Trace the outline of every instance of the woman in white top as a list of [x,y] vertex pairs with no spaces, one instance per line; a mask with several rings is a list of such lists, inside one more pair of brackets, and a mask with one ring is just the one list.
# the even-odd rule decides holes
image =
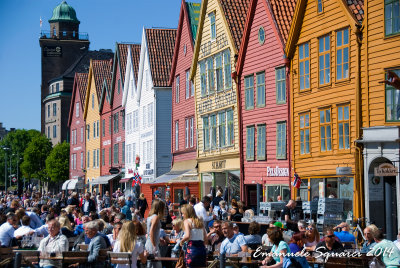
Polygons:
[[320,238],[318,230],[315,224],[309,224],[307,228],[306,229],[306,235],[307,241],[305,244],[305,246],[306,250],[313,251],[315,250],[315,246],[320,242]]
[[202,220],[197,217],[194,208],[190,204],[186,204],[181,207],[181,212],[184,219],[184,235],[180,243],[181,246],[188,241],[187,246],[187,250],[185,250],[185,262],[187,268],[196,267],[207,267],[206,260],[207,253],[206,251],[205,244],[207,240],[206,232],[204,228],[204,224]]
[[[146,256],[144,253],[144,245],[137,241],[136,233],[136,229],[134,224],[132,221],[128,221],[123,224],[121,229],[118,235],[118,239],[115,243],[113,250],[113,252],[121,253],[122,252],[131,252],[132,254],[131,258],[132,262],[129,268],[136,268],[137,264],[138,256],[139,256],[141,263],[145,264],[147,260]],[[115,268],[127,268],[129,265],[124,265],[118,264]]]

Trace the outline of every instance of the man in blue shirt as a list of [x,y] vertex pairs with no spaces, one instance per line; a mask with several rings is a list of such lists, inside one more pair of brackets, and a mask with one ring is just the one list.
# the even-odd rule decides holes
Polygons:
[[127,220],[132,220],[132,215],[130,209],[128,205],[126,205],[125,198],[122,196],[118,198],[118,204],[120,208],[122,214],[123,213],[125,215]]
[[223,254],[236,254],[242,251],[247,253],[247,246],[245,241],[243,235],[238,235],[234,233],[233,223],[231,222],[224,222],[222,225],[222,231],[225,237],[226,237],[224,241],[222,243],[220,249],[220,253]]
[[[0,246],[3,247],[7,247],[12,246],[11,242],[14,237],[14,232],[15,230],[14,226],[16,226],[18,221],[17,216],[13,213],[9,213],[7,217],[7,221],[0,226]],[[16,237],[16,239],[20,239],[22,237]]]
[[374,225],[368,225],[364,230],[364,236],[366,239],[366,240],[363,244],[361,251],[361,253],[366,253],[370,252],[372,248],[376,245],[376,243],[373,236],[373,233],[377,231],[379,229]]
[[341,228],[341,232],[334,232],[334,235],[340,239],[340,242],[344,243],[345,242],[351,242],[355,244],[356,244],[355,236],[349,233],[350,229],[348,224],[346,222],[342,222],[342,223],[335,227],[334,226],[334,230],[336,230],[339,228]]

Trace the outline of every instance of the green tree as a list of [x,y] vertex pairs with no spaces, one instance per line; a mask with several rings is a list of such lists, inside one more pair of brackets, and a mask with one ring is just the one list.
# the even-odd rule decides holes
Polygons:
[[69,176],[69,151],[70,147],[69,143],[65,142],[55,145],[49,156],[47,157],[46,162],[46,167],[47,173],[50,178],[52,182],[56,182],[68,180]]
[[42,181],[47,181],[48,176],[46,170],[46,166],[45,162],[50,153],[52,149],[52,145],[49,139],[43,135],[34,136],[29,143],[27,147],[24,152],[23,163],[22,161],[21,168],[22,174],[29,179],[34,178],[39,179]]

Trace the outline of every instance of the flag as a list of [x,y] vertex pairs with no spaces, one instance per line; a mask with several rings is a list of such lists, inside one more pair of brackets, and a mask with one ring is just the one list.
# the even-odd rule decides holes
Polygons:
[[295,173],[294,176],[294,178],[292,186],[298,189],[299,189],[301,184],[301,180],[297,173]]
[[43,22],[41,16],[40,18],[40,28],[42,28],[42,24]]
[[141,185],[141,181],[142,179],[138,172],[134,172],[133,177],[132,186],[136,185],[137,184]]

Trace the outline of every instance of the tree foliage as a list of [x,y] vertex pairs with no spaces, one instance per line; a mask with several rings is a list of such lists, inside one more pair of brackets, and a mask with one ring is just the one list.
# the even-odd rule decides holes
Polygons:
[[69,143],[65,142],[55,145],[49,156],[47,157],[46,162],[46,167],[47,173],[51,180],[51,181],[55,182],[64,181],[69,179],[69,151],[70,147]]
[[28,143],[27,147],[24,152],[23,161],[21,165],[21,170],[24,176],[29,179],[34,178],[39,179],[46,182],[48,176],[46,170],[46,162],[45,164],[46,159],[49,155],[52,149],[52,145],[49,139],[42,135],[38,135],[33,137],[31,141]]

